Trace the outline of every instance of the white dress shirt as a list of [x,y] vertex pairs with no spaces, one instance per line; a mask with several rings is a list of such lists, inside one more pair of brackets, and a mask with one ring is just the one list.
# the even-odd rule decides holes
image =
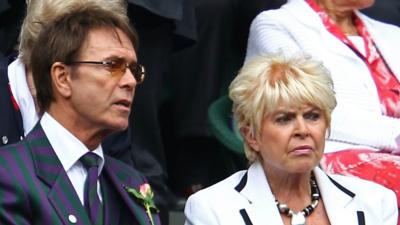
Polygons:
[[[79,140],[59,123],[49,114],[46,112],[41,119],[40,123],[51,145],[60,161],[70,180],[83,206],[84,203],[84,184],[86,179],[87,173],[86,169],[79,160],[79,159],[90,150]],[[91,151],[101,158],[99,168],[99,176],[101,172],[104,165],[104,158],[103,151],[100,144],[96,149]],[[98,181],[98,194],[101,201],[102,198],[100,186]]]

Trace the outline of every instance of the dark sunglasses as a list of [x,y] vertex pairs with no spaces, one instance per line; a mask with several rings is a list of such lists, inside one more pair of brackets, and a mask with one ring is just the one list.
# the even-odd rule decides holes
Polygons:
[[67,65],[80,64],[95,64],[104,66],[110,72],[112,76],[122,76],[126,73],[126,68],[129,68],[134,77],[138,84],[142,83],[145,77],[145,70],[143,66],[139,64],[135,63],[131,64],[126,63],[125,60],[121,59],[112,59],[114,60],[96,61],[75,61],[67,63],[66,62]]

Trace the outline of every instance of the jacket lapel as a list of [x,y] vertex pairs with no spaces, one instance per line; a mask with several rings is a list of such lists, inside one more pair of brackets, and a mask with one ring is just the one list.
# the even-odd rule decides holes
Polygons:
[[[133,188],[139,191],[139,187],[142,183],[138,180],[133,179],[132,175],[127,172],[129,172],[126,168],[126,166],[123,166],[122,163],[118,163],[113,159],[106,156],[105,160],[106,160],[104,167],[104,171],[109,178],[112,186],[117,190],[117,194],[123,199],[124,204],[121,208],[127,207],[132,215],[138,220],[139,224],[144,225],[151,225],[150,221],[144,207],[133,200],[131,196],[129,196],[127,192],[124,188],[125,186]],[[152,213],[153,220],[155,225],[160,225],[161,223],[157,214]]]
[[[242,179],[240,183],[235,188],[242,196],[246,198],[249,204],[239,211],[246,225],[251,224],[265,224],[268,220],[268,224],[283,225],[280,214],[276,207],[275,202],[262,167],[259,162],[256,162],[251,165],[246,174]],[[246,222],[246,213],[250,222]]]
[[[322,21],[318,15],[304,0],[290,0],[288,4],[285,4],[282,8],[286,9],[295,20],[300,21],[305,26],[314,31],[310,37],[316,44],[310,44],[310,40],[307,38],[306,43],[301,44],[305,53],[312,53],[315,58],[324,61],[325,65],[334,67],[339,62],[337,62],[331,58],[336,55],[341,57],[365,70],[365,73],[369,71],[367,66],[363,60],[346,45],[340,40],[330,33],[325,27]],[[366,76],[361,72],[346,74],[348,75],[357,76],[359,82],[367,89],[368,93],[372,93],[378,98],[376,87],[372,76]],[[297,32],[296,36],[300,36]],[[398,57],[390,57],[397,59]],[[360,16],[360,13],[356,14]]]
[[[357,55],[340,40],[330,33],[326,28],[318,14],[303,0],[290,0],[288,4],[285,4],[282,8],[286,9],[295,19],[297,21],[301,22],[305,26],[314,31],[312,34],[314,39],[319,41],[316,43],[322,43],[324,44],[312,45],[318,48],[311,51],[315,54],[319,53],[318,59],[324,58],[324,55],[330,52],[332,52],[353,61],[360,63],[364,63]],[[311,49],[305,49],[307,53]],[[311,47],[311,44],[306,47]]]
[[121,206],[117,203],[119,203],[116,196],[116,192],[109,186],[109,182],[108,181],[104,175],[102,175],[100,179],[102,191],[104,212],[104,224],[107,225],[115,225],[120,224],[119,222],[121,218]]
[[363,224],[359,223],[361,218],[360,217],[363,212],[358,210],[354,206],[353,202],[355,195],[354,193],[343,186],[327,175],[321,169],[317,168],[314,171],[324,204],[328,216],[331,224],[343,224],[352,225]]
[[[398,27],[394,33],[391,25],[385,24],[386,25],[381,24],[377,24],[378,22],[369,18],[363,14],[357,11],[356,13],[361,19],[365,25],[373,40],[375,44],[388,66],[399,81],[400,79],[400,66],[398,60],[400,57],[399,51],[393,51],[394,43],[398,43],[400,36],[400,31]],[[383,26],[387,26],[389,28],[384,28]],[[391,30],[385,30],[390,28],[390,26]],[[397,46],[399,45],[394,45]]]
[[[260,162],[255,162],[250,167],[247,172],[242,178],[235,188],[242,196],[246,198],[249,203],[237,212],[240,213],[243,219],[244,224],[248,225],[253,224],[265,224],[268,220],[268,224],[283,225],[283,222],[275,203],[275,199],[271,191],[262,167]],[[355,194],[328,176],[321,169],[317,168],[314,171],[324,204],[326,210],[331,224],[363,225],[364,217],[364,211],[358,211],[354,206],[353,202]]]
[[89,219],[70,181],[59,160],[51,146],[44,132],[39,123],[38,123],[33,130],[27,137],[28,142],[32,151],[32,156],[37,176],[49,187],[48,194],[48,200],[54,208],[63,224],[67,225],[77,221],[73,224],[82,225],[90,225]]

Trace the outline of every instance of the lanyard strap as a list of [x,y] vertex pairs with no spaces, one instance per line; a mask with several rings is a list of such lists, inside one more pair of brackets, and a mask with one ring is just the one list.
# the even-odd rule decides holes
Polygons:
[[334,22],[330,18],[327,13],[322,10],[315,2],[314,0],[306,0],[306,1],[314,11],[318,14],[327,30],[336,37],[349,47],[361,58],[368,64],[370,64],[378,58],[381,57],[380,56],[376,49],[372,39],[370,35],[362,21],[353,12],[353,16],[355,23],[357,31],[362,38],[364,42],[365,50],[366,55],[364,56],[357,48],[352,42]]
[[365,62],[375,82],[381,103],[383,114],[396,117],[400,117],[400,84],[399,82],[382,57],[365,25],[361,19],[353,12],[352,15],[357,31],[363,40],[365,49],[365,55],[360,52],[352,41],[346,36],[338,25],[331,19],[327,13],[323,11],[317,3],[313,0],[305,0],[314,11],[318,14],[327,30],[345,44],[360,58]]

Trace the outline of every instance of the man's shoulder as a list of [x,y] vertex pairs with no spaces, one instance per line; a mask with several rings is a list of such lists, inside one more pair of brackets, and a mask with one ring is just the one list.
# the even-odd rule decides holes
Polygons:
[[[32,156],[32,153],[29,148],[27,142],[24,140],[19,142],[0,147],[0,166],[1,164],[0,175],[1,177],[10,175],[12,176],[18,173],[22,173],[26,174],[34,171],[34,160]],[[10,181],[10,179],[2,178],[4,182]],[[18,177],[14,179],[19,179]]]
[[18,142],[3,146],[0,147],[0,156],[4,156],[10,153],[14,153],[19,155],[23,154],[27,154],[29,152],[25,150],[28,148],[28,144],[26,139],[19,141]]

